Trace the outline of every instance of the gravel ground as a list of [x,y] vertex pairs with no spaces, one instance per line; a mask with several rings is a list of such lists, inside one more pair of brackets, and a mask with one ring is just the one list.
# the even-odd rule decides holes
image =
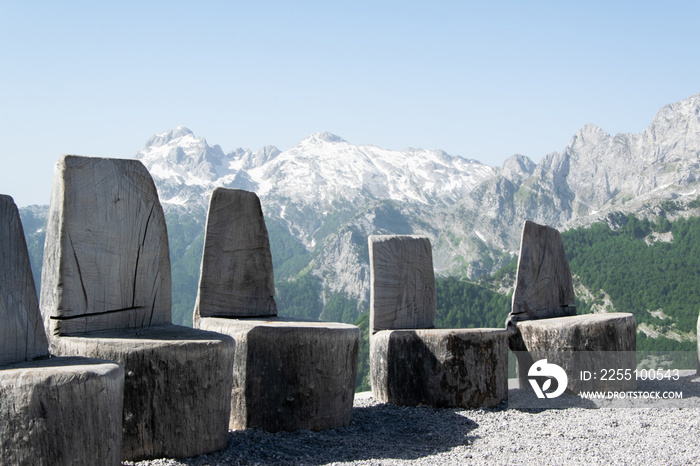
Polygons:
[[536,464],[700,464],[700,380],[693,372],[684,372],[680,380],[671,382],[645,382],[638,385],[640,391],[673,390],[683,392],[683,400],[665,403],[651,400],[635,401],[635,407],[620,407],[612,402],[590,402],[572,396],[557,409],[512,408],[526,404],[526,390],[510,389],[509,394],[511,408],[465,410],[459,409],[437,409],[425,406],[403,407],[378,402],[367,395],[356,397],[352,424],[348,427],[319,432],[306,431],[270,433],[257,429],[230,432],[229,447],[217,453],[181,460],[164,459],[124,464],[137,465],[305,465],[343,464],[374,465],[411,464],[495,464],[499,465]]

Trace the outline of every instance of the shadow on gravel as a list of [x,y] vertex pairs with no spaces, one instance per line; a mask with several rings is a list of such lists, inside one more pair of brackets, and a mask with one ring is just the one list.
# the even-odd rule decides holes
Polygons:
[[255,464],[296,465],[319,465],[328,463],[386,459],[413,460],[452,449],[457,446],[471,443],[474,438],[467,435],[479,425],[460,414],[469,412],[457,409],[437,409],[425,406],[413,407],[402,407],[389,404],[378,404],[373,406],[354,408],[352,423],[347,427],[317,432],[305,431],[269,433],[258,429],[229,432],[229,446],[224,450],[213,454],[182,460],[174,464],[199,465],[251,465]]
[[550,399],[539,399],[531,389],[509,389],[508,409],[534,413],[535,412],[541,412],[553,409],[584,408],[594,409],[598,407],[593,401],[581,398],[580,396],[567,392],[556,398]]
[[[473,432],[479,425],[468,417],[474,411],[457,409],[438,409],[425,406],[405,407],[374,402],[368,407],[354,407],[352,423],[347,427],[318,432],[304,431],[271,433],[258,429],[229,432],[229,444],[225,450],[208,455],[179,460],[161,460],[151,463],[165,466],[240,465],[319,465],[337,462],[371,461],[378,463],[388,459],[410,461],[449,451],[458,446],[471,444],[481,438]],[[537,400],[532,393],[522,390],[510,389],[507,409],[505,404],[493,411],[507,413],[508,409],[537,413],[549,411],[553,409],[608,408],[700,408],[700,378],[693,372],[683,372],[678,380],[640,381],[636,390],[646,392],[682,392],[683,398],[671,400],[618,400],[613,402],[585,400],[576,395],[566,394],[551,403],[547,408],[527,407],[527,402]]]

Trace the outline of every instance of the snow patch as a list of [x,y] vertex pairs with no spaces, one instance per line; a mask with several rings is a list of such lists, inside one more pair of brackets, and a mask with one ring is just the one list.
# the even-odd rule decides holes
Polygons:
[[474,230],[474,233],[482,242],[487,243],[487,241],[485,237],[482,233],[477,230]]

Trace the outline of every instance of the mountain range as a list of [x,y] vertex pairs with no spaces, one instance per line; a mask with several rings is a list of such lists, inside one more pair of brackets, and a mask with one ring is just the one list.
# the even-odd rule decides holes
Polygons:
[[283,243],[307,257],[290,270],[281,260],[275,265],[285,270],[278,279],[290,279],[300,273],[310,273],[322,279],[324,294],[341,293],[365,303],[368,298],[369,278],[365,239],[371,234],[422,234],[431,238],[436,272],[473,278],[493,272],[517,254],[522,223],[526,219],[564,229],[599,221],[616,212],[659,216],[664,201],[688,202],[698,196],[700,156],[700,94],[661,108],[644,133],[611,135],[595,125],[586,125],[573,136],[563,151],[547,154],[537,164],[523,155],[513,155],[499,168],[436,150],[410,149],[395,152],[370,145],[356,146],[331,133],[313,134],[285,152],[269,145],[254,152],[244,148],[227,153],[182,126],[153,136],[135,157],[143,162],[154,177],[166,210],[199,213],[206,209],[209,194],[216,185],[255,191],[260,196],[271,236],[284,236]]
[[649,217],[699,214],[685,206],[698,197],[700,158],[700,94],[661,108],[643,133],[611,135],[593,124],[580,129],[561,152],[546,153],[537,164],[524,155],[513,155],[498,168],[437,150],[411,149],[396,152],[369,145],[354,145],[331,133],[313,134],[285,152],[269,145],[258,150],[238,149],[227,153],[182,126],[153,136],[134,157],[142,161],[154,178],[169,224],[175,294],[196,295],[196,281],[209,196],[214,187],[223,186],[254,191],[260,196],[271,240],[277,284],[307,276],[319,282],[323,304],[337,294],[358,303],[358,312],[365,308],[369,297],[368,234],[418,234],[430,237],[436,273],[473,279],[493,273],[518,254],[522,224],[527,219],[563,230],[603,220],[611,222],[621,214],[634,213]]

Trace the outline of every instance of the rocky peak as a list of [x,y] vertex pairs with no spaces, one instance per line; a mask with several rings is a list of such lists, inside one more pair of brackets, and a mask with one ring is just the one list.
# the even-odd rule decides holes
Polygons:
[[274,146],[269,145],[259,149],[255,154],[255,158],[256,166],[260,166],[271,161],[277,157],[281,152],[278,148]]
[[241,170],[249,170],[261,167],[275,159],[281,152],[279,149],[273,146],[266,146],[253,153],[249,150],[240,148],[227,155],[232,161],[232,167]]
[[196,137],[192,131],[182,125],[172,130],[157,134],[150,139],[142,150],[136,154],[135,158],[140,159],[149,170],[156,178],[169,179],[175,182],[187,184],[206,184],[229,174],[228,159],[219,145],[209,146],[204,138]]
[[145,144],[144,149],[151,147],[158,147],[166,145],[172,142],[182,138],[186,136],[190,136],[194,137],[193,132],[187,128],[183,126],[178,126],[171,130],[156,134],[149,139]]
[[330,143],[348,143],[344,139],[336,135],[329,132],[320,132],[311,135],[302,141],[301,144],[307,144]]
[[642,136],[648,146],[653,147],[653,153],[649,154],[651,159],[655,161],[676,161],[667,159],[667,157],[679,152],[695,154],[696,158],[700,152],[700,93],[685,100],[667,105],[658,111],[650,126]]
[[520,154],[515,154],[505,161],[501,170],[501,175],[505,178],[517,184],[519,184],[525,179],[529,177],[534,172],[536,165],[532,160],[525,156]]
[[587,124],[580,129],[571,139],[564,152],[575,152],[583,150],[585,151],[589,147],[604,144],[611,136],[601,128],[593,124]]
[[675,127],[693,126],[696,127],[700,122],[700,94],[696,94],[682,101],[669,104],[661,108],[657,113],[652,121],[651,128],[670,130]]

